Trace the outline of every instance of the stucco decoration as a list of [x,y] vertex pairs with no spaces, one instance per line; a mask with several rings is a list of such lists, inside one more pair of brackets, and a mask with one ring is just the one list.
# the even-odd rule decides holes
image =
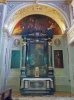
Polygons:
[[8,2],[7,5],[7,15],[9,13],[19,5],[24,3],[25,6],[26,4],[26,3],[19,1],[21,2]]
[[[14,28],[18,21],[19,21],[23,18],[30,15],[37,14],[44,15],[49,17],[53,19],[59,26],[62,31],[63,34],[66,28],[66,23],[64,19],[58,11],[49,6],[42,4],[33,4],[29,5],[20,9],[16,12],[15,13],[12,17],[8,22],[7,24],[9,25],[7,25],[11,35]],[[20,15],[20,16],[19,17],[19,15]]]

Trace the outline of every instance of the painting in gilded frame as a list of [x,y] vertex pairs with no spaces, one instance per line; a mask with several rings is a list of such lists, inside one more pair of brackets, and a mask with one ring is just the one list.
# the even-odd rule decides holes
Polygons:
[[57,68],[64,68],[63,63],[63,50],[54,50],[54,67]]

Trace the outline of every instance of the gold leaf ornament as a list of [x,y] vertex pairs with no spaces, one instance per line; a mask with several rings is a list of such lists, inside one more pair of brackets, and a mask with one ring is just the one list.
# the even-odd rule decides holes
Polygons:
[[0,0],[0,3],[5,3],[3,4],[7,3],[7,0]]

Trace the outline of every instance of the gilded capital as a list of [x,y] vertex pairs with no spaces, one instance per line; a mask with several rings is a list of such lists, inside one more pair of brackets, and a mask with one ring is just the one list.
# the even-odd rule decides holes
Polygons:
[[22,42],[22,46],[26,45],[26,42]]
[[52,46],[52,42],[48,42],[48,45]]

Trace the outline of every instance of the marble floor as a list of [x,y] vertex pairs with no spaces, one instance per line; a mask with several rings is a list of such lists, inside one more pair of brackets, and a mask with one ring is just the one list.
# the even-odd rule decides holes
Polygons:
[[[59,97],[57,96],[61,97],[59,96],[64,97],[74,97],[74,94],[72,94],[68,92],[55,92],[54,95],[49,95],[50,96],[52,96]],[[19,93],[21,92],[12,92],[12,96],[15,97],[25,97]],[[49,96],[47,95],[45,95],[47,96]],[[27,97],[27,96],[26,95],[26,97]],[[32,97],[33,97],[33,96],[32,95]]]
[[12,95],[13,100],[74,100],[74,94],[73,94],[66,92],[55,92],[55,94],[53,95],[39,96],[32,96],[34,95],[30,96],[22,96],[19,92],[17,93],[18,92],[13,92]]
[[25,97],[21,98],[13,98],[13,100],[74,100],[74,98],[70,97]]

